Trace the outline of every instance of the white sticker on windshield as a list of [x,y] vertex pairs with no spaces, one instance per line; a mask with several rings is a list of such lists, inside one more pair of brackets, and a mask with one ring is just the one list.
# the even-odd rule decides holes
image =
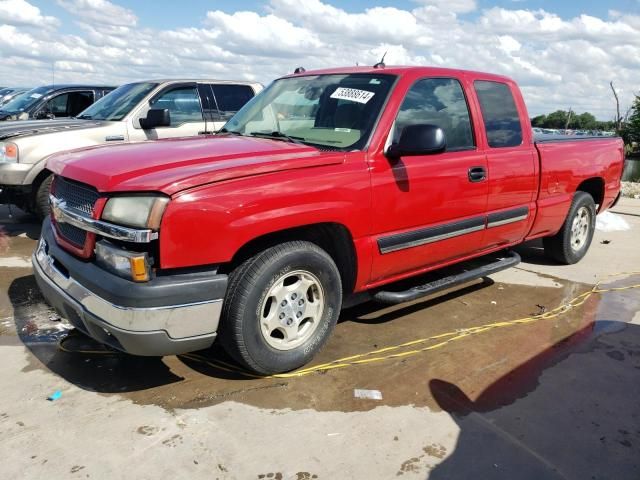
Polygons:
[[42,94],[36,93],[34,93],[30,95],[30,98],[38,99],[42,97]]
[[332,93],[330,97],[336,99],[340,99],[347,100],[359,103],[365,104],[373,97],[375,93],[363,90],[356,89],[350,88],[339,87]]

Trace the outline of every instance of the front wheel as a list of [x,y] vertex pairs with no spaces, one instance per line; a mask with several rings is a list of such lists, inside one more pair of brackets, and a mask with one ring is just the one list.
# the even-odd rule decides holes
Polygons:
[[586,254],[592,241],[595,230],[596,216],[596,210],[593,198],[587,193],[579,191],[575,194],[565,222],[559,232],[555,236],[543,238],[543,243],[546,256],[563,264],[574,264],[581,260]]
[[54,175],[50,174],[42,179],[42,180],[35,190],[34,194],[33,203],[34,212],[38,217],[41,220],[48,216],[50,211],[49,200],[49,194]]
[[244,367],[259,374],[273,374],[292,370],[308,363],[326,342],[338,319],[342,298],[342,290],[339,272],[332,258],[323,250],[313,243],[302,241],[292,241],[269,248],[247,260],[232,272],[224,305],[220,333],[220,341],[227,352]]

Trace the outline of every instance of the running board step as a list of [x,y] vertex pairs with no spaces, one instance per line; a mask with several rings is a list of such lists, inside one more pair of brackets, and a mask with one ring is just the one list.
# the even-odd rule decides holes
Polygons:
[[472,281],[514,266],[520,263],[521,259],[520,255],[513,251],[509,251],[505,257],[499,258],[495,261],[470,270],[466,270],[461,273],[441,278],[422,285],[415,286],[406,290],[400,291],[379,291],[373,295],[374,300],[387,304],[397,304],[411,301],[462,284]]

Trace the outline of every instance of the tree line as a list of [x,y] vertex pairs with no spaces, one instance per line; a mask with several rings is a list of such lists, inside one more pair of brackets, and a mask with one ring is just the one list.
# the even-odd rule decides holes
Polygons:
[[533,127],[556,129],[565,129],[595,131],[614,131],[624,139],[625,144],[629,150],[633,149],[637,151],[640,149],[640,95],[635,95],[635,99],[624,118],[619,117],[619,122],[613,121],[598,121],[593,114],[588,112],[577,114],[571,111],[558,110],[547,115],[540,115],[532,118],[531,123]]
[[598,121],[593,114],[586,112],[579,114],[571,111],[558,110],[547,115],[540,115],[532,118],[531,121],[533,127],[556,129],[589,130],[608,131],[615,131],[615,121]]

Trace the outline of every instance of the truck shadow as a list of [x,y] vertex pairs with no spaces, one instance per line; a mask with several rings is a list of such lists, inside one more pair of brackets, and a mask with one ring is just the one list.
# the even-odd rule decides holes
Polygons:
[[558,265],[558,263],[545,257],[543,244],[541,239],[536,239],[514,247],[514,249],[521,257],[523,263],[527,263],[535,265],[542,265],[549,266]]
[[25,234],[29,239],[36,240],[40,237],[41,227],[41,223],[38,218],[16,207],[5,204],[0,204],[0,247],[5,237],[16,237]]
[[640,474],[640,458],[637,454],[640,443],[640,404],[637,400],[640,394],[640,326],[618,321],[596,321],[537,355],[492,383],[478,394],[467,394],[461,387],[443,379],[433,379],[428,383],[431,393],[439,407],[449,413],[460,429],[455,451],[431,470],[428,479],[478,478],[483,479],[573,479],[594,478],[638,479]]
[[[381,324],[389,322],[407,315],[421,311],[472,293],[491,286],[495,283],[490,277],[484,277],[475,283],[444,293],[438,293],[423,300],[418,300],[410,303],[393,306],[386,305],[372,301],[365,302],[347,309],[343,310],[338,321],[340,323],[346,321],[365,324]],[[377,312],[383,312],[374,317],[370,317]]]
[[[82,334],[70,339],[69,345],[64,346],[78,353],[71,353],[60,350],[58,343],[70,333],[57,318],[55,313],[47,307],[32,274],[15,279],[8,288],[8,295],[13,308],[14,319],[18,338],[34,356],[26,369],[42,368],[50,371],[81,388],[102,393],[112,393],[144,390],[181,381],[183,378],[173,373],[160,357],[137,357],[106,350],[99,344]],[[83,354],[88,351],[99,352],[95,354]]]

